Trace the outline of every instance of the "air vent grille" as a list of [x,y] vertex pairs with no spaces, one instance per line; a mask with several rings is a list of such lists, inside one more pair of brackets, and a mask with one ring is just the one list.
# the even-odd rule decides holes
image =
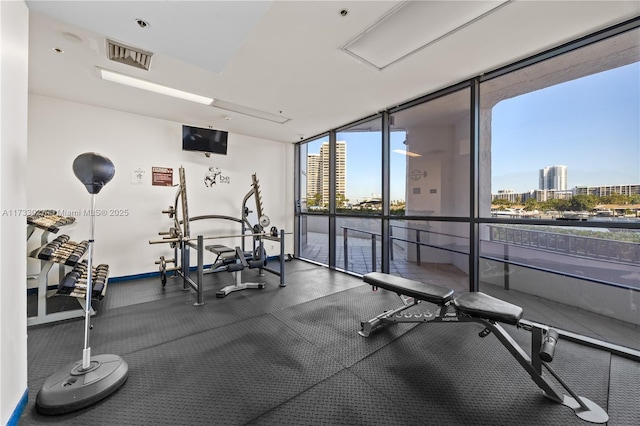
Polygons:
[[153,53],[138,49],[119,43],[107,39],[107,53],[108,59],[121,63],[146,70],[149,69],[151,60]]

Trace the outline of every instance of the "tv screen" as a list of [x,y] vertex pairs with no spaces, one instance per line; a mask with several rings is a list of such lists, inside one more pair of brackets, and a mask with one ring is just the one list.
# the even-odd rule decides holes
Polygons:
[[182,140],[183,144],[183,150],[190,151],[199,151],[207,153],[211,153],[225,155],[227,154],[227,146],[228,132],[219,130],[200,128],[184,125],[183,126]]

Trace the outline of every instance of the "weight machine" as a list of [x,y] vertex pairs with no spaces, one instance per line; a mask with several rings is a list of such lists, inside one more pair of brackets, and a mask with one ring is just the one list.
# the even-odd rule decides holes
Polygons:
[[[189,217],[185,171],[182,165],[179,170],[179,182],[173,205],[162,211],[174,222],[168,231],[159,233],[163,238],[159,240],[150,240],[149,244],[168,243],[174,251],[174,257],[168,259],[163,256],[155,262],[159,267],[162,286],[166,287],[167,273],[172,273],[183,277],[183,290],[188,291],[190,287],[197,292],[197,305],[203,305],[203,277],[205,273],[215,273],[223,271],[233,272],[236,276],[237,289],[241,289],[239,275],[244,268],[229,265],[237,264],[259,269],[259,275],[263,276],[263,270],[280,276],[280,287],[286,286],[284,279],[284,238],[285,232],[272,226],[268,233],[265,229],[270,225],[270,218],[263,214],[263,209],[259,183],[255,172],[252,176],[251,188],[243,199],[240,218],[224,215],[206,215]],[[191,237],[190,222],[213,219],[228,220],[241,224],[241,234],[207,237],[201,236]],[[267,266],[266,252],[264,248],[264,240],[280,242],[280,271]],[[204,246],[204,240],[230,238],[241,237],[241,245],[236,250],[217,244]],[[197,278],[195,282],[190,276],[190,249],[197,250]],[[254,212],[246,205],[252,197],[255,202],[255,209],[258,219],[258,223],[252,224],[249,219],[249,215]],[[215,262],[208,268],[204,267],[204,251],[216,254]],[[246,252],[246,237],[252,237],[252,252]],[[263,288],[263,286],[249,286],[244,288]],[[243,259],[238,259],[239,253],[243,253]]]

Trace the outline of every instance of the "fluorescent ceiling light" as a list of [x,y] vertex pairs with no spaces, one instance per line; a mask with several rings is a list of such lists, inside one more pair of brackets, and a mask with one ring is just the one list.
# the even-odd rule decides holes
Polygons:
[[397,153],[411,157],[421,157],[421,155],[413,152],[397,149],[396,149],[392,151],[396,153]]
[[270,121],[281,124],[283,124],[291,120],[289,118],[281,115],[273,114],[268,112],[245,106],[217,99],[210,105],[213,107],[225,110],[234,112],[252,117]]
[[214,100],[213,98],[209,98],[195,94],[172,88],[148,81],[104,69],[99,68],[101,74],[101,78],[105,80],[161,94],[194,102],[206,105],[210,105]]
[[367,64],[381,70],[412,55],[421,50],[447,37],[481,19],[514,0],[476,0],[474,1],[402,1],[383,16],[359,34],[346,43],[341,49],[346,53]]

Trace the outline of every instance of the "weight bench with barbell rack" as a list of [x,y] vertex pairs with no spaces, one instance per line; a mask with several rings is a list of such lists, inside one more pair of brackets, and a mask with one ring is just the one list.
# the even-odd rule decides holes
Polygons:
[[[378,272],[371,272],[363,276],[363,281],[371,285],[375,291],[380,288],[399,294],[404,306],[383,313],[368,321],[361,323],[360,335],[366,337],[386,323],[444,323],[477,322],[485,327],[478,335],[483,338],[493,333],[527,372],[546,397],[553,401],[571,407],[579,418],[594,423],[604,423],[608,421],[608,414],[592,400],[576,395],[549,365],[553,358],[559,334],[556,330],[541,325],[520,323],[524,311],[521,307],[480,292],[470,292],[454,297],[454,291],[447,288]],[[498,323],[513,325],[531,331],[531,355],[530,357]],[[422,302],[426,302],[439,306],[435,312],[401,312],[417,305]],[[565,395],[564,391],[546,377],[541,370],[543,366],[570,395]]]

